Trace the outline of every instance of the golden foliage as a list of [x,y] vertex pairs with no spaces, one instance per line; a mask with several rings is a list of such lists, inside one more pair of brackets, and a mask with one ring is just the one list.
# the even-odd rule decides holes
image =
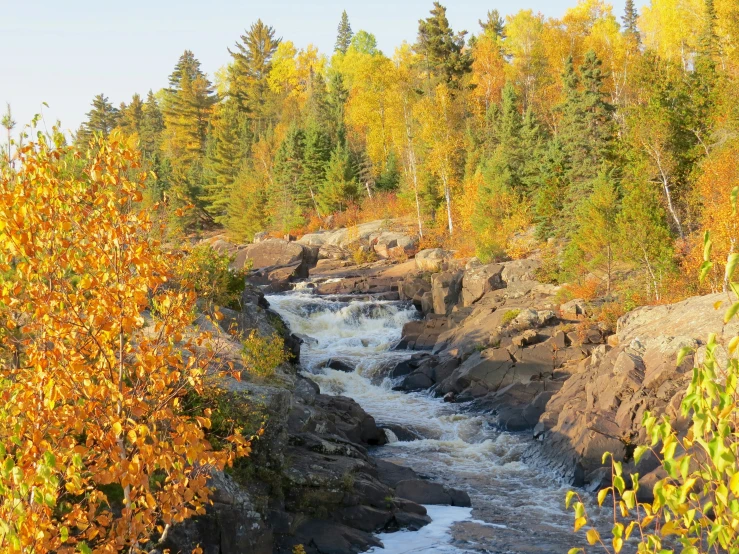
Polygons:
[[195,295],[192,290],[170,286],[177,261],[163,251],[154,236],[148,211],[139,209],[143,182],[129,180],[139,164],[138,155],[120,143],[115,133],[109,141],[97,138],[78,175],[71,170],[73,160],[83,158],[79,152],[51,147],[43,139],[20,150],[17,173],[7,172],[0,181],[0,491],[0,551],[45,553],[141,551],[146,542],[164,531],[164,527],[203,512],[208,501],[208,472],[228,465],[236,454],[248,454],[250,444],[236,431],[227,450],[214,452],[203,433],[210,425],[209,414],[193,418],[182,411],[181,397],[187,392],[199,392],[216,355],[208,335],[185,331],[194,319]]

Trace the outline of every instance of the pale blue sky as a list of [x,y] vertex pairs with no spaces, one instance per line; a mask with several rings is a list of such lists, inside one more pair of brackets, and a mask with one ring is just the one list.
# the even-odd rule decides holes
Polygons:
[[[375,34],[381,49],[390,54],[403,40],[414,41],[418,20],[428,15],[433,0],[382,0],[378,1],[318,0],[302,2],[283,0],[212,0],[208,2],[189,0],[168,1],[152,0],[0,0],[0,103],[10,102],[16,120],[26,124],[46,101],[51,107],[43,111],[48,125],[60,118],[64,129],[76,129],[85,116],[93,95],[104,92],[115,105],[137,92],[144,95],[150,88],[156,90],[166,85],[168,76],[181,53],[186,49],[192,50],[209,76],[230,60],[227,50],[252,22],[259,18],[275,28],[278,36],[291,40],[300,48],[313,41],[324,54],[332,51],[341,10],[346,9],[354,32],[363,29]],[[525,0],[521,2],[498,0],[443,0],[453,29],[478,33],[478,19],[484,19],[487,11],[496,8],[503,14],[510,14],[528,7],[549,16],[559,17],[578,0]],[[620,18],[625,0],[612,0],[615,14]]]

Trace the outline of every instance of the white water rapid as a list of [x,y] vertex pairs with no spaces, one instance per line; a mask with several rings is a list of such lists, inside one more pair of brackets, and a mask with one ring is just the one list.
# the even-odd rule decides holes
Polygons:
[[[489,426],[484,416],[464,412],[459,405],[446,404],[426,393],[403,393],[392,390],[393,383],[381,377],[383,367],[409,357],[413,352],[390,350],[400,338],[403,324],[417,317],[416,311],[410,304],[382,301],[362,301],[342,302],[334,297],[317,297],[304,289],[281,295],[267,296],[270,306],[285,319],[292,331],[302,337],[301,360],[303,368],[326,394],[340,394],[353,398],[381,425],[398,425],[418,436],[418,440],[399,441],[392,431],[386,431],[391,443],[373,450],[373,455],[410,467],[421,475],[468,492],[474,509],[439,506],[426,506],[433,523],[416,532],[403,532],[379,535],[386,548],[373,550],[376,554],[485,552],[490,553],[563,553],[580,542],[572,533],[572,515],[564,511],[565,488],[551,475],[521,462],[521,453],[531,444],[528,437],[498,431]],[[356,368],[354,373],[324,369],[329,360],[338,360]]]

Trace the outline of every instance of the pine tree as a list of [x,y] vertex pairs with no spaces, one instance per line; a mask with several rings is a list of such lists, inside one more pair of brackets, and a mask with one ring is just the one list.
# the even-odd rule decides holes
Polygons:
[[419,26],[417,42],[414,48],[423,59],[426,69],[429,91],[440,80],[457,87],[462,77],[471,70],[472,62],[471,53],[464,48],[466,31],[455,34],[449,24],[446,14],[446,8],[436,0],[431,12],[431,17],[419,21]]
[[358,185],[353,169],[349,153],[345,145],[339,143],[331,153],[330,159],[325,172],[325,178],[319,190],[318,200],[323,213],[328,214],[344,209],[350,201],[354,200],[358,194]]
[[633,0],[626,0],[624,17],[623,15],[622,19],[624,32],[626,35],[632,37],[638,45],[641,41],[640,33],[638,27],[638,13]]
[[93,133],[99,133],[106,137],[118,124],[120,113],[109,101],[107,97],[103,94],[99,94],[93,98],[92,106],[92,110],[86,114],[88,119],[81,127],[76,138],[78,144],[85,146],[89,141]]
[[228,230],[238,240],[252,241],[255,234],[268,228],[270,222],[266,209],[269,203],[267,187],[260,179],[255,171],[247,167],[241,171],[234,182],[232,199],[228,206],[228,217],[225,223]]
[[534,210],[534,219],[536,226],[536,234],[539,239],[545,239],[556,236],[560,230],[569,183],[570,163],[565,147],[559,137],[555,136],[550,140],[543,153],[538,186],[533,192]]
[[328,111],[329,121],[329,134],[332,144],[336,144],[343,143],[346,139],[345,116],[345,110],[347,101],[349,97],[349,93],[344,84],[342,75],[338,72],[333,72],[331,75],[326,100],[326,106]]
[[201,64],[195,57],[192,51],[186,49],[183,54],[179,59],[173,71],[169,77],[170,90],[173,92],[182,87],[182,80],[185,78],[192,83],[196,78],[205,76],[201,69]]
[[269,87],[268,77],[272,67],[272,59],[282,39],[275,37],[275,32],[272,27],[265,24],[259,18],[236,43],[233,51],[229,49],[233,62],[229,69],[230,75],[229,95],[235,98],[240,109],[246,112],[253,123],[255,135],[259,136],[263,132],[273,123],[276,117],[275,95]]
[[335,46],[335,51],[345,54],[351,44],[353,34],[346,11],[344,10],[342,13],[341,19],[338,27],[337,38]]
[[478,20],[483,32],[497,38],[504,39],[506,38],[505,29],[505,21],[497,9],[487,12],[487,21]]

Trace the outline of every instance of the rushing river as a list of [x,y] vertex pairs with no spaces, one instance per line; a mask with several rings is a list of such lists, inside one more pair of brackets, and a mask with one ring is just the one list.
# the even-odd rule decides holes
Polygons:
[[[468,492],[474,509],[437,506],[427,507],[434,522],[419,531],[379,535],[386,548],[374,550],[383,554],[484,552],[493,553],[563,553],[580,542],[572,534],[572,515],[564,511],[565,488],[550,474],[521,461],[523,451],[531,446],[528,436],[501,432],[491,427],[484,416],[465,412],[460,405],[448,404],[425,393],[405,393],[393,391],[391,381],[380,377],[382,368],[409,357],[413,352],[391,350],[400,338],[403,324],[418,317],[416,310],[407,303],[376,301],[343,302],[331,297],[316,297],[304,289],[287,294],[267,296],[269,303],[305,341],[301,349],[301,366],[326,394],[339,394],[353,398],[382,425],[399,425],[419,436],[417,440],[399,441],[393,432],[387,431],[391,443],[373,450],[373,455],[410,467],[423,476]],[[357,369],[352,373],[323,369],[330,359],[344,361]]]

